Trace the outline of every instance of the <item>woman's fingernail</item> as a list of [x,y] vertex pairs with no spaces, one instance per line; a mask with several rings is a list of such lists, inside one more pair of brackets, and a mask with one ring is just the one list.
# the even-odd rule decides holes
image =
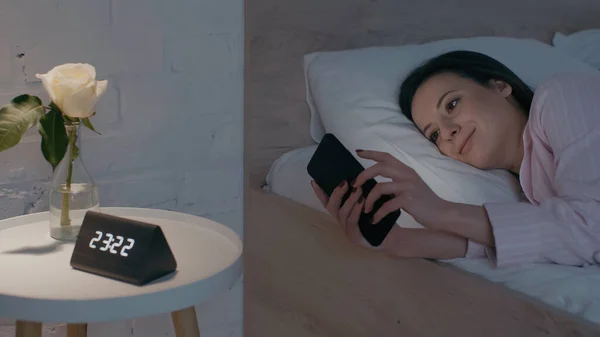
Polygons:
[[352,187],[352,193],[354,193],[358,190],[357,189],[356,187]]
[[355,151],[358,153],[364,151],[361,149],[356,149]]
[[344,180],[342,180],[339,185],[340,186],[337,186],[341,188],[345,186],[346,181]]

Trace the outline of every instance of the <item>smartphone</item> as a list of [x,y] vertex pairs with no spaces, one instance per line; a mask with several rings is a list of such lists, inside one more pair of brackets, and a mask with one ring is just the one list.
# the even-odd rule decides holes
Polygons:
[[[353,180],[365,169],[346,147],[331,133],[326,133],[312,157],[307,167],[308,172],[318,186],[330,197],[337,186],[344,180],[350,185]],[[384,240],[395,224],[401,213],[400,209],[387,215],[376,224],[371,224],[371,219],[378,209],[386,202],[392,199],[393,195],[382,195],[374,204],[372,211],[369,213],[361,213],[358,225],[362,235],[368,243],[375,247],[379,246]],[[377,183],[374,179],[370,179],[362,185],[362,193],[365,199]],[[352,192],[350,187],[342,199],[342,206]]]

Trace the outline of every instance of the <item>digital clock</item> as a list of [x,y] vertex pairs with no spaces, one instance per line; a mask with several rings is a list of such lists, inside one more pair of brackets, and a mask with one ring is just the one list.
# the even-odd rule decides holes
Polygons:
[[71,266],[76,269],[133,284],[142,285],[168,274],[176,270],[177,264],[163,232],[159,226],[97,212],[88,211],[85,216],[77,239],[71,259]]
[[[134,247],[135,240],[131,238],[127,238],[127,244],[121,248],[125,240],[124,236],[116,235],[109,233],[104,233],[101,231],[96,231],[97,236],[92,238],[89,243],[89,247],[93,249],[97,249],[96,243],[100,241],[105,235],[106,240],[102,241],[102,244],[106,244],[98,249],[101,251],[107,251],[113,254],[118,254],[124,257],[128,257],[130,255],[126,252]],[[120,251],[118,250],[120,247]]]

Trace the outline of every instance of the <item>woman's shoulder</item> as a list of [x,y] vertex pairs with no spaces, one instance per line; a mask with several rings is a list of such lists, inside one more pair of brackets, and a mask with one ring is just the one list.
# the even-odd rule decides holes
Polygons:
[[600,72],[570,72],[566,73],[557,73],[550,76],[545,79],[537,86],[535,90],[530,112],[530,118],[537,119],[541,122],[547,118],[558,121],[569,116],[571,118],[578,114],[591,114],[598,115],[598,105],[600,101]]
[[560,72],[551,75],[544,79],[536,88],[534,92],[534,100],[540,96],[547,95],[559,94],[565,92],[571,92],[576,93],[581,91],[578,89],[584,89],[592,86],[596,86],[600,85],[600,72]]
[[529,115],[529,130],[548,140],[549,144],[557,149],[565,146],[582,137],[600,129],[600,73],[561,73],[552,75],[545,80],[536,88]]

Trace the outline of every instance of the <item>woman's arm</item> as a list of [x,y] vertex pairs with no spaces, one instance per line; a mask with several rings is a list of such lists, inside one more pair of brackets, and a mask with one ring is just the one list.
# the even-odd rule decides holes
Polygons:
[[[358,223],[359,217],[364,208],[364,199],[360,188],[356,189],[348,198],[344,204],[340,206],[342,197],[348,189],[348,184],[342,184],[335,189],[330,197],[315,183],[311,182],[314,191],[319,200],[328,211],[334,221],[338,223],[349,241],[366,249],[385,253],[394,257],[411,258],[449,259],[465,257],[469,244],[466,239],[452,234],[425,229],[403,228],[396,226],[392,228],[381,245],[374,247],[367,242],[362,235]],[[479,247],[468,257],[484,257],[483,249]]]
[[467,249],[467,239],[453,234],[426,229],[404,228],[397,227],[392,230],[382,245],[382,250],[389,255],[396,257],[411,258],[451,259],[464,257]]
[[486,211],[483,206],[446,202],[446,207],[440,210],[440,221],[436,224],[430,227],[436,230],[450,233],[461,236],[487,246],[493,247],[495,244],[492,227]]

